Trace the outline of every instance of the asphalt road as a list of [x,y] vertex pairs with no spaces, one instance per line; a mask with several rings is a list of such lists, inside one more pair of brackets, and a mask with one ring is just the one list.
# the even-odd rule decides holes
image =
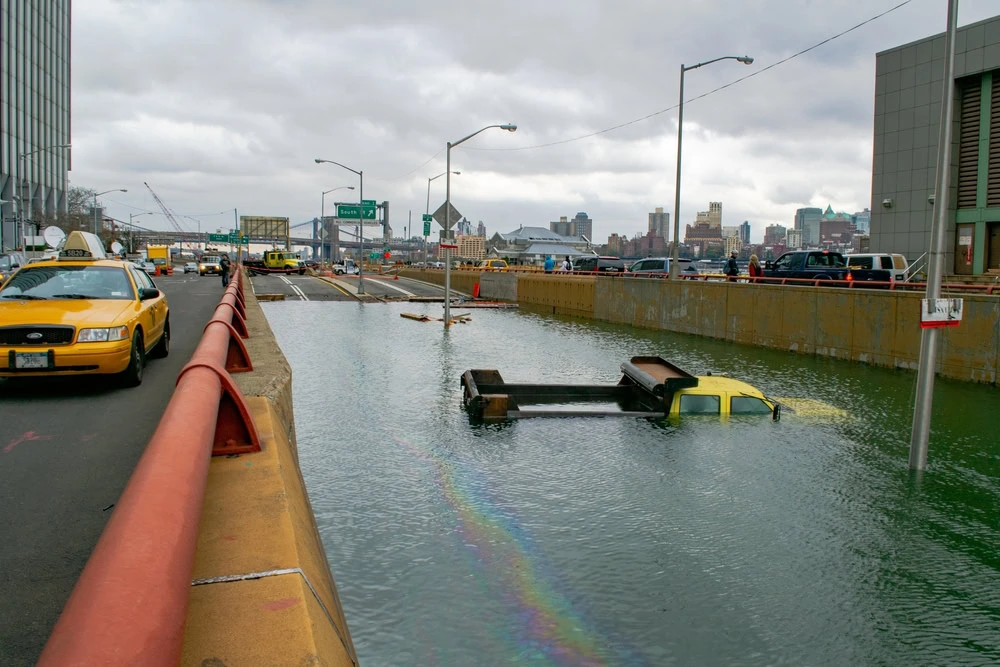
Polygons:
[[[359,282],[358,276],[338,276],[333,279],[337,287],[317,277],[293,275],[259,275],[251,279],[254,291],[259,295],[281,294],[289,301],[301,300],[318,301],[334,301],[355,300],[353,293],[357,291]],[[426,297],[443,297],[443,287],[404,278],[394,279],[390,276],[374,275],[366,275],[364,281],[366,294],[379,297],[408,298],[409,296]]]
[[177,374],[190,357],[222,293],[221,278],[179,275],[153,279],[168,297],[172,329],[172,347],[169,358],[149,360],[142,385],[129,389],[116,388],[113,383],[86,376],[65,380],[0,382],[0,665],[7,667],[34,664],[119,496],[153,432],[172,393]]

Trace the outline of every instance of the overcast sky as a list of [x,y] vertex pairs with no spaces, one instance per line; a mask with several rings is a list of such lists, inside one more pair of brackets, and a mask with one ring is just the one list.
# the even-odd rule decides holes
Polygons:
[[[489,130],[452,151],[452,202],[472,222],[484,221],[491,235],[585,211],[594,219],[594,241],[604,242],[609,234],[646,232],[648,211],[673,208],[677,117],[675,109],[591,138],[540,148],[529,148],[597,132],[677,105],[679,66],[727,55],[751,55],[753,66],[726,60],[685,75],[687,100],[773,63],[891,8],[903,0],[705,0],[683,3],[673,0],[367,0],[350,3],[336,0],[79,0],[73,3],[72,70],[73,185],[97,189],[128,188],[100,198],[111,216],[121,219],[149,210],[134,223],[156,229],[172,229],[144,185],[145,180],[177,215],[198,218],[203,231],[234,227],[233,208],[243,215],[287,215],[294,225],[320,215],[321,191],[358,183],[357,175],[313,158],[333,159],[365,174],[365,199],[388,200],[394,235],[401,236],[410,210],[419,231],[429,178],[445,171],[445,145],[492,123],[517,123],[517,133]],[[944,31],[946,0],[914,0],[889,15],[777,68],[685,106],[681,224],[688,223],[712,201],[723,201],[723,225],[751,221],[753,240],[761,240],[766,224],[791,224],[796,207],[818,206],[853,212],[869,206],[875,52]],[[961,0],[960,26],[997,14],[996,0]],[[431,210],[445,199],[444,177],[431,183]],[[327,195],[327,205],[357,196],[345,190]],[[196,221],[180,216],[181,225],[196,230]]]

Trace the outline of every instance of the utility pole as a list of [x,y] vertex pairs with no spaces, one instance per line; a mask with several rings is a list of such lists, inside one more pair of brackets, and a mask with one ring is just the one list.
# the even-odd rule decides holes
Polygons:
[[[925,300],[940,299],[944,262],[945,238],[949,212],[949,189],[950,181],[955,59],[955,37],[958,9],[958,0],[948,0],[948,10],[945,37],[945,59],[937,160],[937,172],[928,267],[928,279]],[[938,332],[937,328],[923,328],[921,332],[921,343],[909,457],[909,469],[921,471],[925,469],[928,449],[936,364]]]

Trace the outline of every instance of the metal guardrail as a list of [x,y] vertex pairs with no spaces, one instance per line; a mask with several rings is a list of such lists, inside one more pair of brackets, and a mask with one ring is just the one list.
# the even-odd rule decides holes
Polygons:
[[244,399],[229,373],[253,370],[243,340],[247,336],[241,272],[239,268],[217,307],[190,361],[180,371],[172,397],[50,636],[37,665],[143,665],[147,667],[174,666],[179,663],[201,513],[210,459],[214,455],[260,451],[260,439]]

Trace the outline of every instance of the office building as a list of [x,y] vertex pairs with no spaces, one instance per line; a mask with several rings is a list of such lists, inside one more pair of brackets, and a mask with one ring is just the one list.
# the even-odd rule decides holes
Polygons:
[[459,235],[456,238],[457,249],[456,254],[457,258],[480,260],[486,257],[485,244],[486,240],[485,237],[477,235]]
[[796,210],[793,229],[801,231],[805,229],[806,223],[812,221],[819,222],[823,215],[823,209],[814,207],[809,207],[805,208],[801,208]]
[[26,221],[27,234],[35,233],[32,222],[43,215],[50,218],[67,210],[68,172],[71,168],[69,148],[62,148],[71,142],[70,121],[70,66],[71,0],[3,0],[0,4],[0,61],[2,69],[0,96],[0,197],[7,202],[0,205],[0,249],[17,247],[22,244],[15,220],[19,216]]
[[739,237],[745,245],[750,243],[750,231],[751,227],[749,221],[744,221],[739,227]]
[[710,202],[709,211],[698,212],[696,216],[695,225],[706,224],[710,227],[715,228],[721,227],[722,209],[722,202]]
[[859,234],[868,234],[870,230],[871,212],[870,208],[865,208],[863,211],[854,213],[852,219],[855,225],[856,231]]
[[478,222],[476,235],[485,238],[487,235],[487,230],[485,225],[482,220]]
[[655,207],[654,212],[648,213],[648,231],[666,240],[669,239],[670,214],[665,212],[662,207]]
[[770,225],[765,228],[764,241],[764,246],[772,246],[785,243],[787,229],[782,225],[776,224],[774,225]]
[[803,248],[803,232],[800,230],[796,230],[787,230],[785,241],[786,248],[789,250],[795,250]]
[[[870,251],[904,253],[912,262],[929,251],[936,184],[936,171],[944,65],[944,34],[940,34],[876,54],[872,194],[870,217]],[[1000,16],[958,28],[955,43],[955,68],[952,88],[954,99],[954,130],[951,160],[952,179],[947,197],[946,262],[944,274],[982,274],[1000,270],[1000,80]]]
[[592,232],[593,228],[593,222],[585,212],[578,212],[574,218],[569,219],[565,216],[560,217],[559,222],[550,222],[550,231],[561,236],[568,237],[586,237],[589,241],[593,240]]
[[463,218],[456,225],[456,235],[471,235],[471,222]]

